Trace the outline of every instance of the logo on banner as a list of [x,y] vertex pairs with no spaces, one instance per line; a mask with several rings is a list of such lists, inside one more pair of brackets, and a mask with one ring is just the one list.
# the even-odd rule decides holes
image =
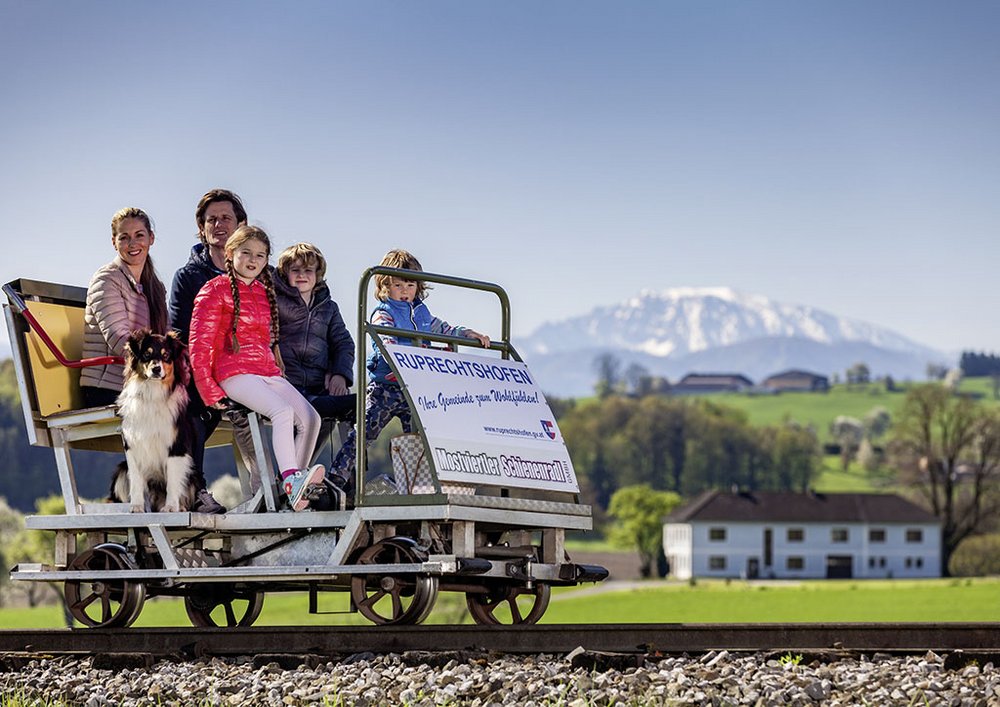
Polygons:
[[554,430],[554,425],[552,421],[546,420],[540,420],[541,424],[544,431],[550,439],[554,440],[556,438],[556,434]]

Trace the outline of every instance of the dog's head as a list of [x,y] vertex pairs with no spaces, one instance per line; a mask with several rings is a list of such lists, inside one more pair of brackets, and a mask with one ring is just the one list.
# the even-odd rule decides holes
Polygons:
[[136,329],[129,338],[126,350],[126,378],[136,377],[147,380],[161,380],[166,386],[181,385],[186,386],[190,379],[190,373],[185,345],[172,331],[166,335],[154,334],[148,329]]

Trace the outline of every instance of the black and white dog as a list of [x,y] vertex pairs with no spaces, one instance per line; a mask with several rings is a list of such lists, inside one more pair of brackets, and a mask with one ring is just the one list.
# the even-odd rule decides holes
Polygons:
[[194,502],[195,493],[189,481],[193,467],[191,450],[194,434],[188,411],[189,398],[187,388],[191,374],[185,344],[172,333],[165,336],[151,333],[149,329],[138,329],[130,336],[126,349],[124,387],[117,400],[118,414],[122,419],[122,432],[127,462],[119,465],[112,480],[110,496],[113,501],[124,502],[127,497],[132,512],[144,512],[148,508],[153,511],[172,512],[189,510]]

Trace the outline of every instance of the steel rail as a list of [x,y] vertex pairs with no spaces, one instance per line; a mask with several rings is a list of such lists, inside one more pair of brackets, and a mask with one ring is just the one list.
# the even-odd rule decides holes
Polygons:
[[232,628],[151,628],[0,631],[0,653],[55,654],[143,654],[180,656],[273,654],[339,656],[364,652],[383,653],[411,651],[456,651],[477,650],[515,654],[566,653],[576,648],[613,653],[656,654],[698,653],[713,650],[746,651],[826,651],[910,653],[926,650],[1000,652],[1000,623],[877,623],[811,624],[672,624],[503,626],[433,625],[393,627],[321,626]]

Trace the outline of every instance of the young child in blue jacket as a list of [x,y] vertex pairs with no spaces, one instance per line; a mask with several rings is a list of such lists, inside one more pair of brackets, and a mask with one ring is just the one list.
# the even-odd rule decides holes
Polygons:
[[[382,275],[375,276],[377,305],[369,318],[372,324],[436,334],[473,338],[486,348],[490,346],[490,337],[465,327],[453,326],[431,314],[424,302],[428,288],[425,282]],[[372,352],[368,358],[367,365],[370,375],[366,396],[365,423],[366,444],[371,444],[393,418],[398,417],[406,434],[412,431],[411,414],[404,395],[389,366],[380,353],[377,346],[372,341]],[[328,473],[328,479],[346,491],[349,501],[354,497],[354,475],[356,451],[356,432],[353,428],[334,460]],[[404,250],[397,249],[387,252],[380,266],[419,271],[423,270],[415,256]],[[400,338],[381,336],[383,343],[421,346],[424,342],[419,339]]]

